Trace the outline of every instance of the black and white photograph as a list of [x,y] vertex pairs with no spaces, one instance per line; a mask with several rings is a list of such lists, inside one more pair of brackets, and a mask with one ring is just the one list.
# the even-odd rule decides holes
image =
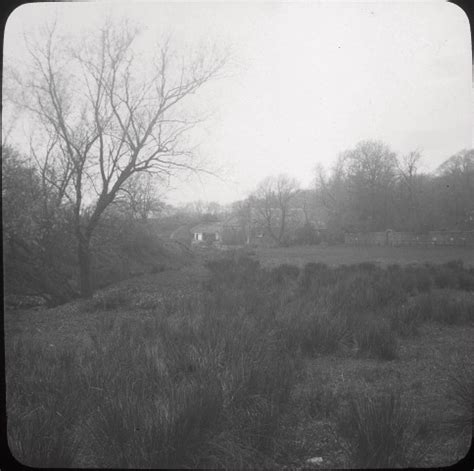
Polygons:
[[372,469],[468,466],[473,432],[474,374],[474,130],[473,68],[470,19],[460,6],[442,0],[420,1],[111,1],[24,3],[9,14],[4,31],[2,75],[2,183],[4,388],[7,450],[0,467],[103,469]]

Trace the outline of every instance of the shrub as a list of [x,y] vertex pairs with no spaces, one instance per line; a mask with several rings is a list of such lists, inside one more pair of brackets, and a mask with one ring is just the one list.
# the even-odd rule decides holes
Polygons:
[[319,233],[315,227],[312,223],[307,222],[302,226],[297,228],[294,235],[294,243],[301,245],[313,245],[320,244],[322,239]]
[[375,396],[371,396],[367,394],[351,397],[347,410],[340,414],[338,422],[338,428],[343,439],[351,460],[351,467],[364,468],[388,468],[408,466],[413,463],[411,433],[413,422],[411,411],[403,406],[399,393],[392,392]]

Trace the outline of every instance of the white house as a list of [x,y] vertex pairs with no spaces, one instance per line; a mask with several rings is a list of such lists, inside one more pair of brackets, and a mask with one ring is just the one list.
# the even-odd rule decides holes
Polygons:
[[214,223],[207,223],[199,224],[195,226],[191,229],[192,237],[192,244],[209,243],[207,244],[218,243],[222,240],[222,232],[223,226],[221,222],[216,222]]

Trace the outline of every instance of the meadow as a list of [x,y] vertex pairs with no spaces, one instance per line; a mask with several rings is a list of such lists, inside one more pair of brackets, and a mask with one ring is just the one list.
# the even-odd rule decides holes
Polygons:
[[410,246],[402,247],[380,246],[361,246],[357,247],[345,245],[318,245],[314,246],[297,246],[285,248],[273,248],[261,247],[256,250],[259,259],[264,266],[275,266],[285,263],[301,266],[310,262],[327,264],[333,266],[344,264],[353,264],[367,262],[372,262],[385,266],[391,264],[430,263],[446,263],[453,260],[462,260],[466,266],[474,266],[474,249],[470,247],[442,246],[421,247]]
[[184,268],[149,274],[98,292],[91,301],[77,301],[50,309],[5,312],[7,428],[9,448],[16,459],[30,466],[59,467],[178,468],[277,468],[300,467],[324,468],[446,466],[464,458],[472,438],[474,299],[474,268],[459,262],[405,264],[347,263],[337,266],[322,263],[268,264],[246,253],[235,252],[213,256]]

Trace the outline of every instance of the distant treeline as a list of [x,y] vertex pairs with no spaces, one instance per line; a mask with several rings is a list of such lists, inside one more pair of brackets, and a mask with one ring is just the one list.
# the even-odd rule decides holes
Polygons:
[[327,175],[322,168],[318,168],[316,180],[316,200],[323,211],[328,230],[335,234],[384,231],[390,229],[401,232],[426,233],[430,231],[467,231],[474,230],[474,150],[463,150],[447,159],[435,172],[428,174],[419,171],[421,153],[412,152],[404,156],[398,156],[383,143],[375,141],[363,141],[354,148],[341,154],[332,170]]

